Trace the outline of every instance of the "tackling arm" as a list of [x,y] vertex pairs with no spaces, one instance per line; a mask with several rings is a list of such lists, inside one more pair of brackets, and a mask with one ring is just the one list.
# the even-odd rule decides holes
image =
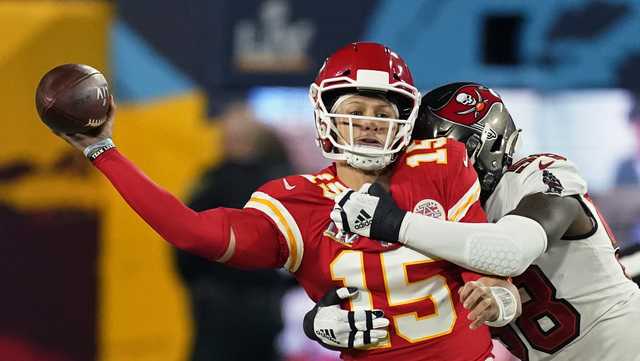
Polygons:
[[[340,229],[346,232],[352,232],[381,241],[401,243],[423,254],[441,258],[473,271],[502,276],[513,276],[521,274],[531,263],[545,251],[547,243],[547,236],[545,230],[537,221],[518,215],[507,215],[494,224],[486,223],[465,223],[439,220],[421,214],[404,211],[397,206],[389,193],[377,183],[370,186],[366,185],[358,192],[348,190],[336,197],[336,205],[330,216]],[[358,217],[362,214],[373,214],[370,222],[358,224]],[[469,208],[480,210],[477,201]],[[463,221],[468,220],[462,216]]]
[[[459,224],[451,225],[411,213],[407,214],[403,222],[400,235],[400,241],[415,249],[442,257],[464,267],[481,272],[505,276],[515,276],[521,273],[538,257],[545,251],[548,240],[557,240],[566,235],[579,235],[588,233],[591,229],[592,225],[577,199],[570,196],[562,196],[539,193],[535,193],[524,197],[514,210],[494,224]],[[451,234],[449,239],[439,237],[447,234]],[[508,257],[500,257],[503,253]],[[461,248],[465,252],[458,252]]]
[[[495,263],[508,261],[510,257],[505,258],[505,252],[513,254],[513,260],[509,266],[514,272],[500,275],[516,275],[525,270],[528,265],[546,250],[546,240],[558,240],[565,236],[584,236],[593,230],[593,224],[588,213],[583,210],[577,195],[586,193],[587,187],[575,166],[564,158],[556,155],[545,154],[527,157],[517,169],[505,175],[501,183],[505,182],[502,192],[493,201],[499,211],[505,205],[509,206],[511,199],[517,200],[517,207],[509,213],[497,222],[503,235],[508,236],[507,242],[501,245],[489,238],[468,241],[476,244],[476,248],[460,248],[471,254],[476,253],[479,249]],[[469,242],[464,247],[470,247]],[[504,212],[510,211],[507,207]]]
[[480,186],[475,170],[466,160],[466,150],[462,147],[452,145],[452,151],[458,150],[458,156],[451,152],[451,163],[447,170],[447,218],[451,221],[442,221],[409,212],[404,218],[401,225],[399,241],[425,254],[430,254],[443,258],[473,271],[501,276],[513,276],[521,274],[531,263],[545,251],[547,243],[546,233],[539,223],[528,218],[516,215],[504,217],[494,224],[487,223],[479,202]]
[[516,215],[507,215],[494,224],[484,223],[462,223],[438,220],[418,214],[408,212],[402,221],[398,241],[422,253],[439,257],[474,271],[502,276],[515,276],[521,274],[538,257],[546,250],[547,238],[545,231],[538,222],[528,218]]
[[[584,234],[590,231],[592,226],[589,220],[585,219],[579,218],[580,214],[584,214],[578,200],[573,197],[552,195],[541,193],[536,193],[524,197],[515,209],[508,214],[512,215],[516,215],[529,218],[535,221],[542,226],[549,240],[555,240],[559,239],[568,232],[570,228],[575,229],[577,234]],[[585,214],[583,218],[588,218]]]

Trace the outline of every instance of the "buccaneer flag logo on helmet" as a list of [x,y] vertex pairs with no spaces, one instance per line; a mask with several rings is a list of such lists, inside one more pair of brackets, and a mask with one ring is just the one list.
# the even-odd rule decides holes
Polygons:
[[492,104],[501,101],[498,95],[490,89],[483,86],[474,85],[472,86],[464,86],[457,90],[455,95],[447,105],[439,109],[433,109],[436,114],[446,119],[454,119],[456,122],[468,125],[472,125],[485,117]]
[[469,109],[458,112],[457,114],[462,115],[473,113],[475,118],[477,118],[481,111],[482,111],[486,108],[486,104],[487,100],[482,98],[482,95],[478,91],[473,89],[477,96],[477,100],[472,96],[468,94],[463,92],[459,93],[456,97],[456,101],[464,105],[471,106]]

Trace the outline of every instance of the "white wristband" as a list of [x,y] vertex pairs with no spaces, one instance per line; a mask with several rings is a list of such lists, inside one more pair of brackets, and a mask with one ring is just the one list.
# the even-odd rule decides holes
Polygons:
[[88,146],[83,150],[85,156],[92,161],[96,159],[96,158],[107,150],[116,147],[113,141],[110,137],[102,140]]
[[517,310],[517,299],[509,289],[502,287],[490,287],[490,290],[497,304],[499,312],[497,319],[493,321],[485,321],[485,324],[491,327],[502,327],[508,324],[515,318]]

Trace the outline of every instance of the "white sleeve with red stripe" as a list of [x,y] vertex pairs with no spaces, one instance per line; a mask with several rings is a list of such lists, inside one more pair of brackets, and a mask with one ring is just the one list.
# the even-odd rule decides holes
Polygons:
[[541,193],[561,196],[582,195],[588,193],[587,184],[580,174],[575,164],[563,157],[553,154],[541,154],[526,157],[517,162],[505,173],[491,196],[487,201],[485,209],[490,220],[496,221],[516,208],[519,203],[525,196],[537,193]]
[[546,156],[542,156],[541,158],[526,168],[521,177],[520,194],[521,198],[529,194],[542,193],[563,196],[585,194],[587,193],[587,183],[580,174],[575,164],[569,160],[563,159],[555,160]]

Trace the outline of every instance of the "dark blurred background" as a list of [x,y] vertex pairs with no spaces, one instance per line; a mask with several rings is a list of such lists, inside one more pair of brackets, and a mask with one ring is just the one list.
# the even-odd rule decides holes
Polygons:
[[[307,98],[308,87],[325,57],[340,46],[359,39],[386,43],[406,60],[420,89],[426,90],[450,81],[478,81],[498,89],[523,133],[522,153],[555,152],[574,160],[590,184],[590,192],[618,236],[626,268],[631,276],[640,277],[640,33],[640,0],[510,2],[506,1],[368,0],[337,1],[249,0],[23,1],[0,1],[0,85],[0,281],[4,288],[0,300],[0,361],[163,361],[251,359],[255,356],[224,354],[224,346],[256,351],[265,359],[299,361],[336,359],[335,354],[321,351],[302,336],[300,319],[311,303],[282,271],[256,274],[231,273],[170,249],[138,218],[80,155],[54,136],[39,122],[33,102],[35,86],[44,72],[60,63],[87,63],[106,73],[119,105],[115,139],[120,148],[152,178],[195,208],[241,205],[258,183],[291,172],[312,172],[325,164],[313,142],[312,111]],[[254,312],[251,327],[229,327],[232,322]],[[261,295],[266,302],[250,302]]]

